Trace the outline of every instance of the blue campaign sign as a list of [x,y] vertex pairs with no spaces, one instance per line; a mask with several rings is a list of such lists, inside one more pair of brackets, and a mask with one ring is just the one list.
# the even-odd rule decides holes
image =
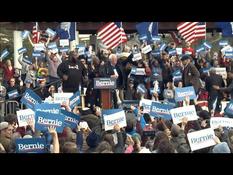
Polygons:
[[231,100],[227,105],[225,109],[224,108],[224,113],[228,115],[233,116],[233,100]]
[[54,36],[56,35],[56,32],[49,28],[47,28],[46,33],[53,37]]
[[197,48],[196,51],[198,53],[205,50],[205,47],[201,46]]
[[154,50],[150,53],[154,56],[159,56],[160,54],[160,50],[158,49]]
[[68,52],[69,51],[69,47],[60,47],[59,50],[61,52]]
[[228,45],[228,41],[226,40],[223,40],[219,41],[219,43],[220,46],[224,46]]
[[160,47],[160,51],[162,51],[166,48],[166,44],[164,42]]
[[34,110],[35,108],[36,113],[38,111],[43,112],[55,114],[60,114],[60,104],[52,104],[46,103],[42,103],[40,104],[36,104]]
[[31,59],[27,58],[23,58],[22,61],[27,64],[32,65],[32,63]]
[[41,103],[42,101],[40,97],[33,91],[31,89],[27,89],[24,94],[20,101],[24,104],[25,104],[27,108],[29,108],[33,110],[35,106],[35,104]]
[[21,37],[22,35],[22,39],[23,39],[27,38],[30,32],[26,30],[23,31]]
[[53,49],[57,48],[57,46],[56,42],[52,42],[48,44],[48,49]]
[[152,102],[151,106],[150,115],[154,117],[158,117],[156,118],[160,117],[165,119],[170,120],[172,117],[170,113],[170,109],[173,109],[173,106],[168,104],[164,104],[157,102]]
[[0,57],[3,59],[4,58],[5,58],[10,54],[8,50],[6,49],[5,48],[2,52]]
[[232,60],[233,56],[233,51],[225,51],[225,58],[231,58]]
[[203,45],[204,46],[209,49],[211,49],[213,47],[209,44],[211,43],[204,42]]
[[20,54],[28,52],[27,51],[27,49],[25,48],[22,48],[18,49],[18,51],[19,55]]
[[78,91],[71,97],[70,98],[70,108],[72,109],[77,105],[80,103],[80,91]]
[[148,91],[147,90],[143,84],[139,84],[137,87],[137,91],[144,94]]
[[61,109],[61,115],[62,113],[65,117],[64,124],[65,126],[63,127],[71,127],[69,128],[73,129],[77,128],[77,126],[80,120],[80,116],[68,111]]
[[42,53],[38,51],[34,51],[32,54],[33,57],[38,57],[39,58],[43,57],[43,54]]
[[35,114],[35,126],[36,130],[45,131],[47,131],[49,126],[53,126],[56,127],[56,131],[59,133],[61,133],[63,132],[65,116],[60,114],[55,114],[44,112],[37,111]]
[[173,56],[177,54],[177,53],[176,49],[173,49],[169,50],[169,55],[172,55]]
[[180,101],[185,100],[185,97],[188,96],[189,96],[190,99],[196,99],[196,94],[194,89],[193,86],[188,86],[190,87],[176,88],[175,91],[175,99],[176,101]]
[[13,90],[9,92],[8,91],[8,95],[9,99],[11,99],[15,98],[19,96],[19,94],[16,88],[15,90]]
[[47,152],[46,147],[46,142],[45,138],[20,138],[15,140],[16,144],[16,153],[45,153]]

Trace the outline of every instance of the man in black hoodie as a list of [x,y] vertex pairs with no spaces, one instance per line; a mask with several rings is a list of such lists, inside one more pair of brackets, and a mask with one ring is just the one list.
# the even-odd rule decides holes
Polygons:
[[79,90],[79,86],[82,86],[83,78],[84,80],[87,76],[87,73],[85,68],[83,64],[78,59],[79,56],[77,51],[72,51],[69,56],[69,60],[67,60],[61,63],[58,68],[57,71],[58,76],[62,79],[63,83],[62,84],[63,92],[72,92],[74,93]]

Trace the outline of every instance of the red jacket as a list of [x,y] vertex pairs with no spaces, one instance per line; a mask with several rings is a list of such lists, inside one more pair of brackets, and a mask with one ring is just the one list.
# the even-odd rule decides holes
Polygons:
[[12,68],[10,71],[9,68],[2,62],[0,62],[0,68],[4,69],[3,70],[3,72],[4,80],[8,81],[13,77],[14,73],[14,71],[15,71],[13,67]]

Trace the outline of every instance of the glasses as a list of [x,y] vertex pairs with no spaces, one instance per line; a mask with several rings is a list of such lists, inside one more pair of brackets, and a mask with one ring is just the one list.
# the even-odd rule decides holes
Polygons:
[[12,82],[16,82],[14,81],[9,81]]

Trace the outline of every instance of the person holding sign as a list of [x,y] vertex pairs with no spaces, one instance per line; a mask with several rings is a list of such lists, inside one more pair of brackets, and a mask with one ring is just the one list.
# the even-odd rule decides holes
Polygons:
[[[20,89],[18,85],[16,84],[15,79],[16,78],[11,78],[9,81],[9,86],[6,88],[7,92],[7,98],[10,99],[14,99],[18,97],[20,93]],[[18,100],[20,99],[15,99]]]

